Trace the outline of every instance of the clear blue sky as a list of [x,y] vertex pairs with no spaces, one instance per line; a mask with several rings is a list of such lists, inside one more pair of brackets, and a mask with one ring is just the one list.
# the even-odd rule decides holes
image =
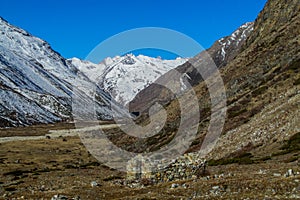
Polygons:
[[265,4],[267,0],[186,0],[182,1],[176,0],[102,0],[59,0],[0,0],[0,15],[11,23],[28,31],[32,34],[41,38],[49,42],[53,49],[57,51],[67,58],[74,57],[85,58],[92,49],[103,40],[120,32],[130,29],[142,27],[160,27],[172,29],[183,33],[193,38],[205,48],[210,47],[214,41],[229,34],[242,24],[254,20]]

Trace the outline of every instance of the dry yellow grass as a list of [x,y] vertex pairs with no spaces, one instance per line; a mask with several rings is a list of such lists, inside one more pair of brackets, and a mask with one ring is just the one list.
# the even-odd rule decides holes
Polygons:
[[[132,188],[116,183],[125,177],[125,174],[108,168],[103,166],[88,153],[78,137],[63,137],[59,138],[28,141],[20,141],[0,143],[0,199],[10,199],[24,197],[24,199],[49,199],[56,194],[62,194],[70,198],[78,196],[84,199],[186,199],[194,196],[197,199],[214,199],[255,198],[263,198],[267,196],[275,198],[292,197],[292,195],[296,195],[300,196],[299,185],[300,175],[286,178],[284,176],[277,177],[272,174],[276,173],[281,173],[282,175],[290,168],[295,171],[299,171],[299,167],[296,162],[286,163],[282,162],[282,159],[249,165],[236,165],[238,164],[210,167],[208,168],[211,174],[209,180],[202,178],[194,180],[185,180],[158,184],[143,188]],[[93,181],[99,182],[99,186],[93,187],[89,184]],[[179,183],[179,188],[171,189],[172,183]],[[214,178],[214,175],[220,175],[222,173],[224,177]],[[219,188],[212,188],[219,185]],[[261,171],[266,173],[258,173]],[[185,187],[181,186],[185,183]]]

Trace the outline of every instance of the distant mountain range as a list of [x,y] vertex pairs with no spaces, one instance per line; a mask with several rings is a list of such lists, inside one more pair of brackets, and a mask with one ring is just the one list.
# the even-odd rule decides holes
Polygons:
[[[97,118],[104,120],[112,119],[111,106],[112,102],[117,106],[121,113],[128,114],[122,107],[132,100],[136,94],[157,79],[157,78],[170,70],[187,61],[185,58],[178,58],[175,60],[163,60],[159,58],[153,58],[141,55],[137,56],[132,55],[118,56],[111,58],[106,58],[103,62],[96,64],[74,58],[70,59],[66,59],[52,49],[48,43],[40,39],[21,29],[10,24],[4,19],[0,18],[0,92],[1,96],[0,101],[0,127],[24,126],[41,123],[50,123],[72,119],[72,99],[76,99],[83,104],[94,99],[90,95],[90,91],[85,88],[96,87],[96,108]],[[87,112],[85,106],[81,106],[82,112]]]
[[[41,123],[50,123],[72,119],[72,98],[80,99],[83,103],[91,99],[89,92],[83,88],[97,85],[97,95],[101,98],[96,98],[98,102],[96,103],[97,117],[104,120],[112,119],[110,107],[111,101],[122,106],[128,106],[138,93],[144,97],[149,97],[143,94],[143,90],[150,85],[156,80],[163,77],[168,76],[168,72],[173,69],[180,71],[186,71],[188,76],[193,76],[188,65],[188,58],[178,58],[174,60],[164,60],[160,58],[153,58],[142,55],[137,56],[130,54],[123,56],[110,57],[98,64],[93,63],[75,58],[70,59],[66,59],[52,49],[48,43],[36,37],[25,31],[10,24],[1,17],[0,22],[1,33],[0,36],[0,76],[1,92],[0,107],[1,111],[0,120],[0,127],[20,126]],[[253,23],[247,23],[241,27],[230,36],[221,39],[214,44],[212,48],[208,50],[212,55],[217,65],[221,67],[233,58],[236,53],[253,28]],[[138,105],[146,108],[147,99]],[[155,94],[159,94],[159,91],[150,91]],[[85,112],[84,105],[81,112]],[[73,91],[77,91],[75,97]],[[120,108],[121,112],[127,112]],[[194,79],[197,83],[199,80]]]

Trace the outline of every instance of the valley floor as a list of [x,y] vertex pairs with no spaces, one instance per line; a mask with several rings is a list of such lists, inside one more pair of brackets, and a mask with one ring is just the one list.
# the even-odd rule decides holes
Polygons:
[[[86,199],[90,200],[95,199],[300,199],[300,174],[299,163],[296,161],[286,162],[286,156],[273,158],[269,160],[247,165],[241,165],[235,164],[216,166],[208,166],[209,175],[205,177],[201,177],[196,179],[176,181],[140,187],[133,188],[123,184],[126,174],[110,169],[102,165],[89,154],[78,136],[74,135],[64,136],[50,137],[50,139],[42,136],[35,140],[18,140],[11,142],[4,142],[0,143],[0,199],[50,199],[55,195],[59,194],[67,197],[70,199]],[[294,175],[288,174],[287,171],[293,171]]]

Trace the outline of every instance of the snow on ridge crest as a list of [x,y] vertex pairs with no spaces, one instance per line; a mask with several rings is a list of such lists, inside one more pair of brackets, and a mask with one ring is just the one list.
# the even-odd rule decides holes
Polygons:
[[222,47],[220,53],[222,57],[223,60],[225,60],[226,56],[226,49],[230,47],[230,45],[234,44],[236,48],[237,47],[240,45],[241,41],[244,41],[252,30],[253,30],[254,24],[253,22],[248,22],[242,25],[229,36],[219,39],[218,42]]

